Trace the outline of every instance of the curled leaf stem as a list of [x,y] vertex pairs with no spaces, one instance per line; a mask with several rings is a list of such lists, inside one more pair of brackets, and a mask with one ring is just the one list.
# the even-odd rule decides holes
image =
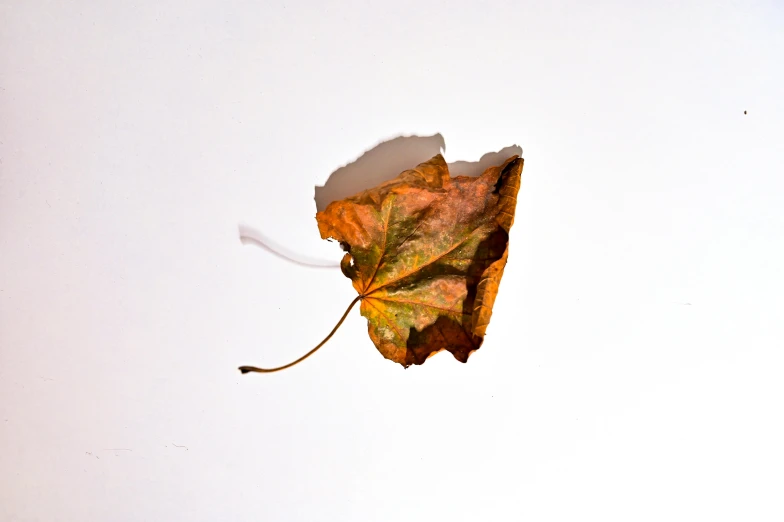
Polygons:
[[252,372],[259,373],[271,373],[286,369],[295,365],[301,362],[313,354],[327,342],[335,333],[344,321],[349,313],[356,303],[364,297],[364,295],[358,295],[350,304],[339,321],[328,335],[315,347],[310,351],[298,359],[288,364],[279,367],[266,369],[252,366],[242,366],[238,369],[244,374]]

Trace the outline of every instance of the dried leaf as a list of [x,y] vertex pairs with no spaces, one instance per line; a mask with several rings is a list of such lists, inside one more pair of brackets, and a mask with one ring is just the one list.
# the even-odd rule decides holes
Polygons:
[[[513,222],[523,163],[521,158],[513,156],[500,166],[489,168],[479,177],[450,177],[445,159],[439,155],[390,181],[346,199],[334,202],[316,216],[322,239],[334,238],[346,251],[340,266],[359,294],[352,304],[361,301],[360,312],[368,321],[369,335],[383,356],[404,366],[423,363],[429,356],[443,349],[450,351],[458,361],[466,362],[470,354],[482,345],[508,255],[508,235]],[[333,334],[335,329],[322,343],[294,364],[313,353]],[[243,367],[245,371],[261,371],[252,367]]]

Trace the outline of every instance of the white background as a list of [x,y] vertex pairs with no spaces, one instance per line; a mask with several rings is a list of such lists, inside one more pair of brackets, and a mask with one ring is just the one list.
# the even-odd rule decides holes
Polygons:
[[[0,10],[0,521],[59,521],[780,520],[784,517],[784,340],[784,61],[784,8],[782,2],[341,2],[134,2],[4,0]],[[304,364],[279,374],[240,376],[238,364],[282,365],[308,350],[330,330],[356,292],[338,269],[306,269],[238,241],[238,224],[247,223],[299,255],[336,262],[343,254],[335,244],[319,240],[312,188],[376,144],[397,135],[443,135],[448,161],[467,160],[519,143],[526,161],[508,265],[485,344],[464,366],[445,353],[407,370],[382,358],[368,338],[365,321],[356,309],[330,343]]]

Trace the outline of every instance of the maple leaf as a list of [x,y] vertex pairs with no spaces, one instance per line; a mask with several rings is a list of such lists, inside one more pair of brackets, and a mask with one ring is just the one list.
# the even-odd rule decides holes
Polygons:
[[239,368],[243,373],[275,371],[290,367],[311,355],[332,336],[355,304],[361,301],[360,312],[367,319],[370,338],[383,356],[406,367],[412,364],[421,364],[434,353],[448,349],[458,361],[466,362],[470,354],[482,345],[508,255],[509,232],[513,222],[524,159],[514,156],[476,177],[460,176],[451,179],[444,157],[439,155],[374,188],[331,204],[316,216],[321,238],[338,240],[346,253],[341,262],[341,270],[351,281],[358,294],[331,333],[316,347],[300,359],[282,367],[267,370],[248,366]]

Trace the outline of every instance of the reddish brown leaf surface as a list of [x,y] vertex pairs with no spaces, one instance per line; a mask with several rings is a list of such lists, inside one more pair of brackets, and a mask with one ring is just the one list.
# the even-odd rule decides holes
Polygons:
[[521,158],[514,156],[499,166],[490,168],[478,177],[450,177],[445,159],[440,155],[377,187],[331,204],[316,216],[321,236],[338,240],[347,251],[341,263],[342,272],[351,279],[361,301],[361,314],[367,319],[370,337],[384,357],[403,365],[421,364],[431,355],[443,349],[450,351],[459,361],[466,362],[470,354],[482,345],[508,255],[508,235],[513,222],[523,163]]

